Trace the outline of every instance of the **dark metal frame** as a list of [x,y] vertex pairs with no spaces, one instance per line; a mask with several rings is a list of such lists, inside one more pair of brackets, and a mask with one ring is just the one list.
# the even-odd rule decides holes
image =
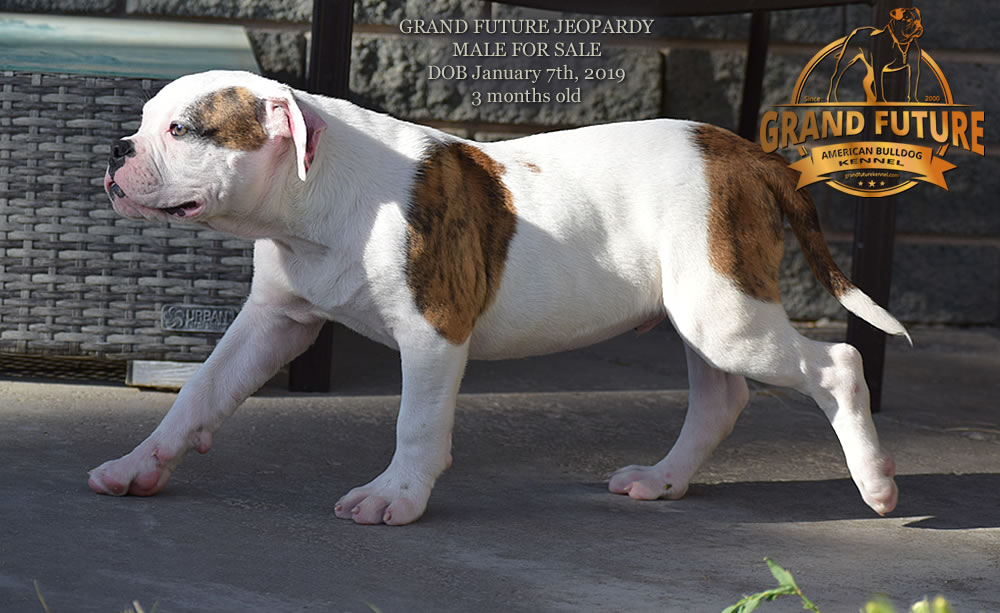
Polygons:
[[[663,0],[622,0],[611,3],[600,0],[510,0],[502,3],[540,9],[618,16],[623,15],[658,17],[752,13],[746,71],[738,132],[745,138],[756,141],[760,101],[769,37],[769,11],[855,4],[872,4],[875,24],[887,22],[890,9],[912,5],[912,0],[703,0],[696,3],[682,3]],[[314,5],[310,65],[307,86],[313,92],[339,97],[347,97],[350,65],[354,0],[315,0]],[[881,305],[888,304],[895,225],[895,197],[857,200],[852,278],[855,283]],[[333,324],[327,324],[312,347],[292,363],[290,371],[290,388],[297,391],[326,392],[330,390],[332,359]],[[850,314],[848,321],[847,341],[857,347],[863,356],[866,379],[870,387],[872,411],[877,411],[880,405],[884,362],[885,334]],[[889,48],[876,48],[876,61],[890,52]]]
[[[889,302],[894,244],[897,196],[879,198],[857,198],[851,280],[877,303],[887,307]],[[865,378],[869,386],[872,412],[878,412],[881,407],[886,337],[885,333],[853,315],[848,315],[847,342],[855,346],[862,355]],[[876,0],[873,4],[873,25],[888,23],[890,11],[895,8],[913,7],[913,0]],[[875,65],[882,65],[892,51],[886,37],[879,37],[881,42],[873,49]],[[866,111],[865,140],[874,140],[874,113],[870,106]],[[896,83],[897,87],[886,92],[890,99],[900,100],[905,96],[904,84]]]
[[[315,0],[313,4],[312,39],[306,87],[309,91],[339,98],[347,98],[349,93],[349,79],[353,22],[354,0]],[[331,379],[334,331],[336,324],[330,322],[324,325],[313,345],[291,363],[289,371],[289,388],[294,391],[315,392],[329,392],[331,387]]]

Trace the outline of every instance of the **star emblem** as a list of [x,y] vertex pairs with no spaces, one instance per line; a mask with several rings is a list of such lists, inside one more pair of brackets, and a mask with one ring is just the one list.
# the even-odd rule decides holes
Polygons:
[[870,180],[868,185],[869,185],[870,188],[874,188],[876,184],[874,180]]

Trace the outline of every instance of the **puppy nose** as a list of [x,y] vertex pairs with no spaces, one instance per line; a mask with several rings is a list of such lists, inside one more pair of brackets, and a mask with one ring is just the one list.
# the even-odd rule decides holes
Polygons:
[[123,158],[135,154],[135,147],[133,141],[125,139],[121,139],[112,144],[112,157],[117,158]]
[[112,144],[108,163],[109,167],[109,171],[113,174],[119,168],[124,165],[126,158],[136,154],[133,141],[126,139],[120,139]]

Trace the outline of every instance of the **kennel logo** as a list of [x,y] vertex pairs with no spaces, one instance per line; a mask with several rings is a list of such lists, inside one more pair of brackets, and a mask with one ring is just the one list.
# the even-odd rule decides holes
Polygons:
[[161,326],[163,330],[182,332],[193,332],[224,333],[237,316],[238,310],[233,307],[223,307],[180,305],[167,305],[162,308],[161,315]]
[[[924,181],[948,190],[945,173],[957,167],[943,158],[952,145],[984,156],[983,135],[984,113],[967,104],[956,104],[944,73],[918,42],[925,31],[919,8],[898,8],[891,11],[889,21],[879,27],[862,27],[826,46],[813,57],[799,75],[790,104],[774,105],[782,110],[764,112],[760,128],[760,142],[766,153],[795,146],[801,158],[790,165],[801,173],[798,188],[823,181],[832,188],[855,196],[878,197],[900,194]],[[871,50],[879,43],[890,49],[888,60],[876,64]]]

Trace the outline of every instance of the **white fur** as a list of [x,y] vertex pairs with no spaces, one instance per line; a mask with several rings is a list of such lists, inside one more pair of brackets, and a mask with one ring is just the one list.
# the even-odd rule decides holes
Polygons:
[[839,302],[849,311],[876,327],[890,334],[904,336],[912,347],[912,339],[902,324],[860,290],[856,288],[848,290],[838,298]]
[[[188,449],[206,451],[220,422],[286,361],[305,350],[324,320],[333,319],[401,351],[403,386],[395,455],[383,475],[343,496],[335,514],[362,523],[408,523],[422,515],[435,480],[450,462],[450,441],[455,399],[467,359],[498,359],[558,351],[601,341],[667,313],[687,344],[691,389],[689,414],[675,448],[655,467],[630,467],[614,475],[610,489],[642,498],[681,497],[698,467],[728,432],[748,399],[743,375],[796,388],[815,397],[840,435],[852,474],[865,500],[879,512],[890,511],[896,500],[891,467],[882,453],[871,420],[859,361],[845,346],[816,343],[796,334],[780,306],[750,299],[710,266],[707,250],[708,184],[701,154],[692,139],[693,123],[664,120],[605,125],[476,146],[505,168],[502,180],[512,196],[518,223],[495,300],[477,322],[468,341],[457,347],[444,339],[418,311],[405,275],[406,213],[416,171],[430,145],[459,139],[432,129],[403,122],[339,101],[297,92],[250,74],[215,72],[181,78],[148,103],[135,141],[140,154],[122,169],[125,192],[148,195],[145,203],[132,198],[114,204],[122,213],[159,219],[167,216],[156,209],[177,205],[167,178],[201,186],[206,208],[194,221],[256,239],[254,280],[248,303],[197,376],[185,386],[163,423],[132,452],[91,471],[91,488],[104,493],[155,494]],[[172,116],[201,95],[229,85],[243,85],[262,98],[304,104],[327,125],[304,182],[302,135],[275,127],[271,141],[257,152],[195,151],[163,134]],[[210,158],[209,167],[190,158],[197,153]]]

